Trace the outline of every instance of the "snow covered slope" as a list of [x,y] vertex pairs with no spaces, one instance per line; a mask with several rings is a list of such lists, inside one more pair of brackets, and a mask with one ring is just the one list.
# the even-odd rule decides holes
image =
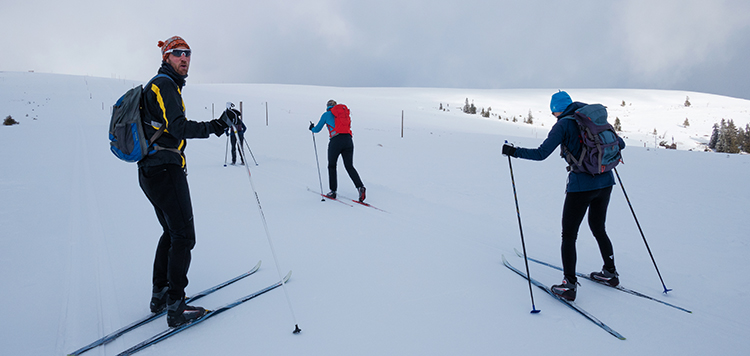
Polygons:
[[[623,355],[643,354],[744,355],[750,348],[748,233],[746,226],[750,156],[687,151],[708,140],[712,124],[726,117],[743,126],[750,121],[749,101],[699,93],[645,90],[568,90],[574,100],[608,105],[612,119],[620,117],[626,137],[625,163],[618,170],[667,286],[675,290],[666,297],[619,186],[614,189],[607,222],[623,285],[692,310],[692,315],[581,280],[577,303],[628,338],[619,341],[539,290],[533,292],[540,314],[532,315],[527,282],[501,265],[501,254],[520,268],[524,262],[513,253],[520,241],[507,158],[499,154],[504,140],[526,147],[538,146],[555,120],[548,112],[549,97],[557,90],[483,90],[395,88],[340,88],[307,86],[239,84],[187,85],[184,90],[188,118],[201,121],[217,116],[226,101],[243,102],[248,142],[259,165],[249,167],[283,273],[294,270],[287,287],[294,314],[303,332],[293,336],[294,318],[280,288],[139,353],[143,355],[429,355],[544,354]],[[138,186],[136,165],[120,162],[109,152],[107,134],[110,105],[136,82],[111,79],[0,71],[0,115],[11,115],[21,124],[0,127],[0,304],[6,308],[0,321],[0,351],[9,355],[64,355],[148,313],[152,259],[160,229],[152,209]],[[213,309],[276,281],[278,276],[245,167],[224,165],[226,138],[191,140],[186,151],[197,233],[187,294],[197,292],[264,262],[258,273],[204,299],[198,304]],[[368,202],[389,212],[322,201],[306,191],[320,186],[309,122],[317,120],[331,97],[351,107],[356,166],[368,190]],[[564,162],[555,155],[542,162],[512,160],[528,253],[546,261],[559,263],[560,218],[566,176]],[[167,327],[162,318],[87,354],[112,356]],[[578,241],[578,270],[587,273],[602,267],[595,242],[584,223]],[[456,110],[468,99],[502,117],[534,117],[534,125],[464,114]],[[547,284],[559,283],[561,273],[532,263],[531,276]],[[679,150],[654,149],[654,129],[669,142],[673,135]],[[325,135],[315,136],[325,189]],[[355,189],[340,166],[340,194],[355,197]]]

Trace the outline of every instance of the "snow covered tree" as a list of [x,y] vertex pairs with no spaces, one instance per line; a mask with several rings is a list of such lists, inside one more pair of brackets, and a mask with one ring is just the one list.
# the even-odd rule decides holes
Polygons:
[[739,151],[742,152],[750,153],[750,131],[747,129],[750,129],[750,124],[747,124],[745,130],[741,129],[743,128],[738,128],[737,132],[738,134]]
[[689,102],[689,97],[686,96],[686,101],[685,99],[684,106],[686,107],[690,107],[691,105],[690,100]]
[[716,147],[718,143],[719,135],[719,128],[718,124],[714,124],[713,127],[712,135],[711,136],[708,144],[708,148],[712,150],[716,150]]
[[616,117],[613,128],[614,128],[616,132],[621,132],[622,130],[621,122],[620,121],[619,117]]
[[466,98],[464,107],[463,108],[463,112],[469,114],[476,114],[477,112],[477,110],[472,100],[471,104],[469,104],[469,99],[467,98]]
[[728,146],[726,132],[726,120],[722,119],[719,126],[719,133],[718,138],[715,149],[716,152],[726,152],[727,146]]
[[736,127],[732,119],[728,120],[722,119],[719,129],[718,139],[715,150],[716,152],[739,153],[742,142],[740,131]]
[[686,128],[690,126],[688,118],[686,118],[683,123],[683,127],[687,127]]

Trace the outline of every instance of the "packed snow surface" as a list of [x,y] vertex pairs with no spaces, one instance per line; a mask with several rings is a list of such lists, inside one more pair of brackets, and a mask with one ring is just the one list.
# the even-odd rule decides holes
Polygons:
[[[246,271],[262,259],[261,269],[254,275],[201,300],[198,305],[213,309],[267,286],[292,269],[286,290],[279,288],[142,351],[140,355],[431,355],[548,354],[611,355],[746,355],[750,347],[750,243],[744,222],[748,215],[750,156],[703,152],[713,124],[724,118],[743,128],[750,120],[750,101],[692,92],[648,90],[568,90],[574,100],[607,105],[611,122],[619,118],[628,147],[618,171],[667,288],[674,289],[666,295],[619,183],[613,191],[607,222],[622,285],[691,310],[691,314],[582,280],[576,303],[628,338],[621,342],[537,288],[532,289],[538,313],[533,315],[528,283],[502,265],[501,255],[522,270],[525,262],[513,253],[521,244],[508,158],[499,154],[505,140],[521,147],[538,147],[555,120],[549,113],[549,97],[558,89],[500,90],[405,88],[349,88],[261,84],[189,84],[183,90],[189,120],[204,121],[218,116],[227,101],[242,103],[248,142],[258,166],[224,166],[228,141],[223,137],[189,141],[186,153],[197,236],[187,290],[189,295]],[[33,73],[0,72],[0,116],[11,116],[21,124],[0,127],[0,257],[1,353],[9,355],[64,355],[149,313],[152,259],[161,230],[152,208],[138,186],[136,165],[119,161],[109,152],[107,132],[111,105],[128,89],[140,83],[113,79]],[[511,159],[527,252],[533,257],[559,264],[561,210],[566,178],[565,163],[555,153],[542,163]],[[367,188],[367,201],[388,212],[325,201],[307,190],[327,190],[326,133],[313,136],[307,128],[320,117],[331,98],[350,106],[355,146],[355,164]],[[167,327],[163,317],[87,354],[114,355]],[[596,243],[583,222],[578,241],[578,270],[587,273],[602,268]],[[561,273],[530,262],[531,276],[548,285],[561,282]],[[339,194],[355,198],[356,190],[339,162]],[[467,99],[480,110],[490,108],[490,118],[460,112]],[[660,141],[677,144],[677,151],[657,147]],[[293,336],[295,322],[304,330]],[[534,124],[523,123],[531,114]]]

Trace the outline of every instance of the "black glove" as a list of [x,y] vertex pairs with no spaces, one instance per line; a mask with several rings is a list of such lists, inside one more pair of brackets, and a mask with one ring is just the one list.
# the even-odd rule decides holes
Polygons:
[[516,147],[512,146],[508,144],[504,144],[502,148],[502,154],[507,156],[514,157],[515,157]]
[[310,122],[309,130],[313,131],[312,130],[315,126],[313,122]]
[[225,130],[229,128],[229,126],[226,121],[220,118],[221,119],[215,119],[210,121],[211,128],[213,129],[213,133],[218,136],[222,136],[220,135],[225,132]]
[[219,119],[223,121],[226,125],[228,127],[230,127],[234,124],[236,126],[237,117],[239,112],[233,109],[226,109],[222,114]]
[[233,125],[240,131],[241,113],[237,110],[233,108],[231,109],[227,109],[228,116]]

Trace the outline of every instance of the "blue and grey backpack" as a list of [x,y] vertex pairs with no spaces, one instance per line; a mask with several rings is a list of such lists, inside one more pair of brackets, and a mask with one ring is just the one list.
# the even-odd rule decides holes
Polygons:
[[[143,129],[142,118],[144,107],[142,102],[143,98],[144,86],[140,85],[129,90],[121,97],[117,101],[113,106],[112,115],[109,127],[110,148],[114,155],[120,159],[127,162],[137,162],[148,155],[156,152],[160,148],[153,144],[161,135],[165,130],[164,125],[148,140]],[[145,88],[148,88],[153,80],[159,77],[166,77],[171,79],[168,75],[162,74],[158,74],[147,83]]]
[[567,118],[576,120],[579,130],[579,137],[582,148],[581,155],[577,158],[563,145],[563,156],[568,164],[568,171],[587,173],[593,175],[609,172],[622,161],[618,137],[614,129],[607,121],[607,114],[606,107],[600,104],[591,104],[578,109],[573,116]]

